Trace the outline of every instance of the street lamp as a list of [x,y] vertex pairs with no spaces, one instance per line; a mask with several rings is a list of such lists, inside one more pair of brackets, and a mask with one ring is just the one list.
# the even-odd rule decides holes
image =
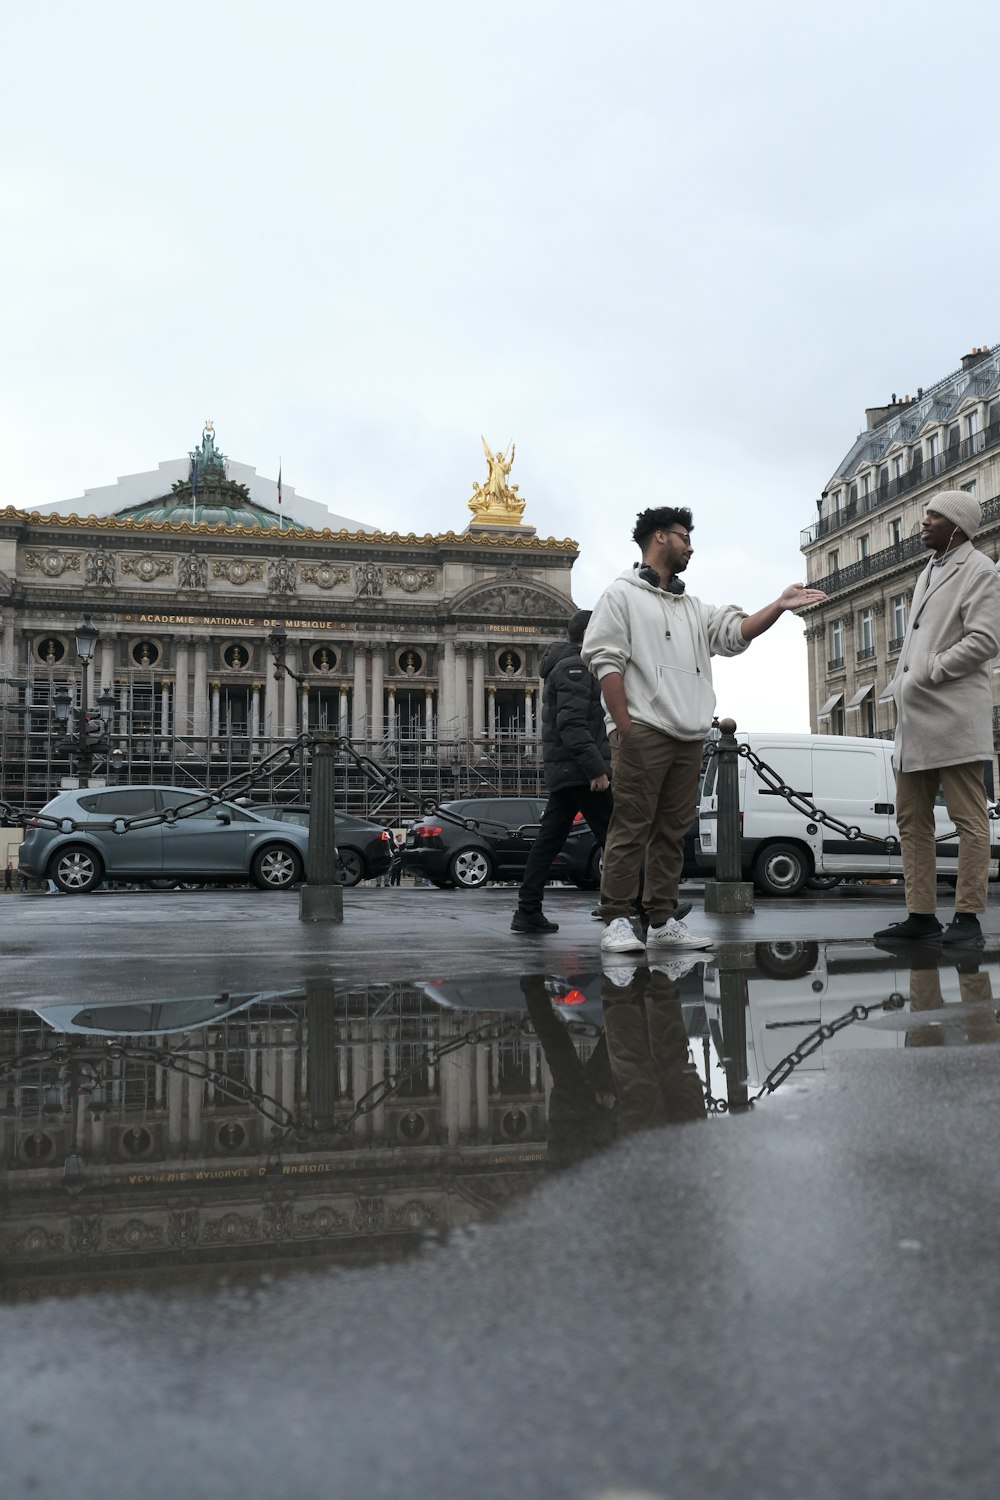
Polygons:
[[[288,664],[286,658],[288,635],[284,624],[277,624],[268,634],[267,641],[271,654],[274,667],[274,679],[280,683],[285,673],[300,686],[306,681],[305,675],[296,673]],[[298,755],[300,794],[304,801],[306,795],[306,776],[304,747],[301,743],[298,748]],[[299,705],[296,696],[296,738],[300,727],[298,723]]]
[[[97,715],[91,713],[88,704],[88,668],[95,655],[98,632],[88,616],[75,631],[77,657],[81,667],[79,708],[74,712],[73,699],[65,683],[54,693],[52,699],[52,714],[63,735],[63,747],[75,757],[77,765],[77,779],[80,787],[88,787],[96,755],[106,749],[109,727],[113,718],[116,705],[115,695],[110,688],[103,689],[96,701]],[[121,754],[116,749],[107,759],[116,770],[122,763]]]

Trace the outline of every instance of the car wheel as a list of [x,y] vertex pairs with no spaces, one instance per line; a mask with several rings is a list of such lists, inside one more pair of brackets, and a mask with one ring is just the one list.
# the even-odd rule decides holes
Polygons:
[[755,944],[755,962],[761,973],[770,978],[781,980],[801,978],[813,971],[817,966],[819,959],[818,943],[812,941],[787,941]]
[[361,856],[355,849],[338,847],[338,855],[337,876],[338,882],[346,887],[353,887],[359,884],[365,875],[364,866]]
[[798,893],[809,877],[810,869],[806,854],[801,848],[793,844],[776,842],[765,847],[757,856],[754,866],[754,879],[763,894],[774,896],[792,896]]
[[100,859],[94,851],[86,846],[69,845],[60,850],[50,863],[49,874],[59,890],[67,894],[82,894],[91,891],[104,877],[104,868]]
[[449,864],[450,877],[458,887],[465,889],[477,889],[486,884],[491,877],[492,865],[489,856],[480,848],[466,848],[457,851],[452,857]]
[[453,882],[447,879],[430,877],[430,881],[431,885],[439,889],[454,889]]
[[823,891],[835,888],[841,884],[843,877],[836,875],[813,875],[806,882],[806,888]]
[[180,888],[180,882],[172,879],[161,878],[146,881],[144,884],[147,889],[154,891],[163,891],[174,890]]
[[278,890],[287,889],[302,878],[302,862],[297,852],[287,846],[271,845],[257,851],[254,855],[251,866],[251,876],[257,887],[264,890]]

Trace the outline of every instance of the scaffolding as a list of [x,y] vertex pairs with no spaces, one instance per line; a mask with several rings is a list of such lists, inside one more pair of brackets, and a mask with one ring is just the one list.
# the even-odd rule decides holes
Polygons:
[[[435,728],[414,729],[404,721],[395,735],[377,740],[352,738],[337,759],[337,805],[342,811],[397,827],[415,817],[425,803],[486,796],[544,796],[540,746],[516,721],[481,737],[439,738]],[[295,744],[296,735],[275,736],[266,723],[256,735],[244,717],[223,712],[216,723],[196,725],[192,717],[178,723],[171,695],[163,692],[159,674],[139,666],[117,674],[112,686],[117,704],[108,733],[108,752],[117,751],[121,765],[114,770],[99,758],[89,778],[91,785],[167,785],[216,791],[257,768],[276,751]],[[0,800],[29,813],[37,812],[64,788],[77,786],[74,763],[53,714],[54,694],[65,687],[78,702],[79,678],[75,671],[28,662],[14,675],[0,680]],[[255,802],[307,801],[310,795],[311,759],[308,747],[299,747],[288,763],[267,766],[252,788]],[[310,705],[309,731],[333,728],[319,702]]]

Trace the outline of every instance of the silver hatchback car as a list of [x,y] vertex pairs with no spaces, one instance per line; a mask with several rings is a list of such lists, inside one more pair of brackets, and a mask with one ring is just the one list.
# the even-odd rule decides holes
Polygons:
[[19,872],[31,879],[51,879],[64,894],[88,893],[106,879],[131,881],[186,880],[201,882],[250,880],[263,890],[285,890],[303,878],[308,847],[308,830],[260,817],[248,809],[221,800],[170,823],[160,823],[119,833],[106,826],[113,819],[137,817],[180,807],[198,795],[197,790],[166,786],[128,786],[65,791],[41,809],[46,818],[71,819],[76,826],[62,830],[29,821],[19,852]]

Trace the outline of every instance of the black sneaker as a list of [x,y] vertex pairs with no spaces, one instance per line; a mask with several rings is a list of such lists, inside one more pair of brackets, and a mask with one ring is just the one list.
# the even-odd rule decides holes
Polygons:
[[956,915],[941,934],[941,944],[953,946],[981,947],[985,946],[985,938],[977,917],[973,914],[963,913]]
[[873,936],[876,943],[931,942],[941,941],[942,925],[935,916],[923,914],[909,914],[906,919],[876,932]]
[[526,911],[519,909],[514,912],[511,923],[511,931],[526,934],[549,933],[558,931],[558,924],[552,922],[540,911]]

